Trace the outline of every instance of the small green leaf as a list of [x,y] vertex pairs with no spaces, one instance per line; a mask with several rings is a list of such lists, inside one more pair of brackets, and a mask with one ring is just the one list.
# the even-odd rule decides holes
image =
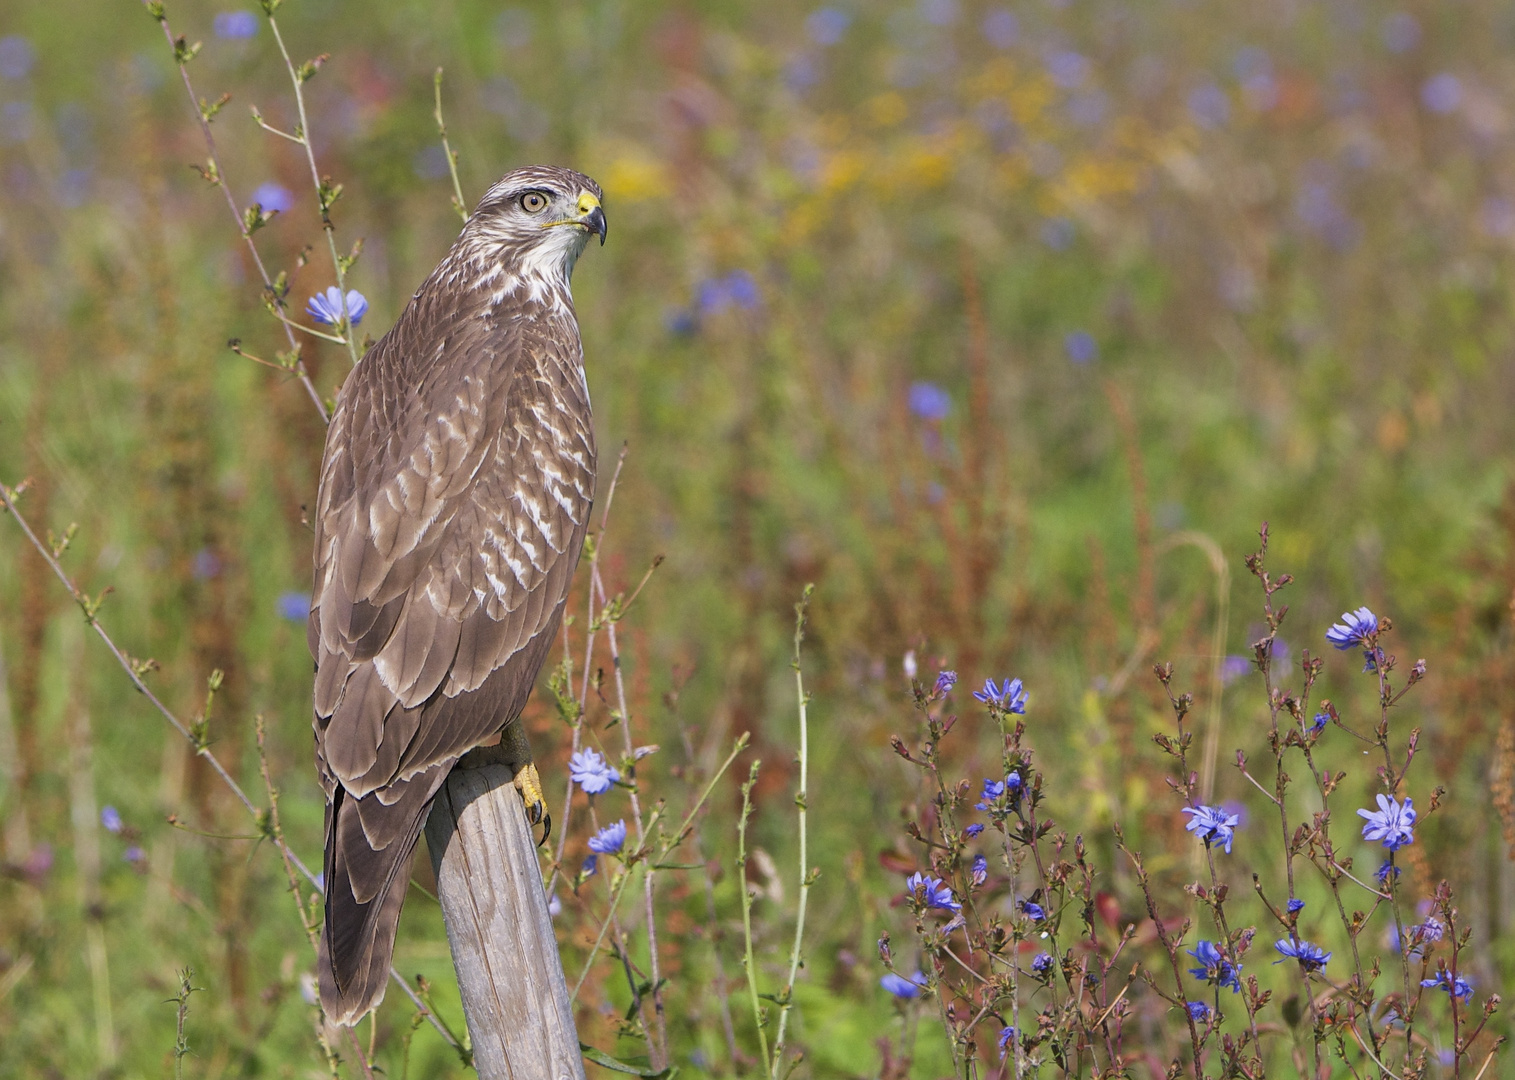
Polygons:
[[296,79],[302,84],[311,79],[330,57],[329,54],[324,53],[304,63],[296,70]]
[[202,48],[203,42],[196,42],[192,45],[188,44],[186,37],[180,36],[174,40],[174,54],[176,62],[181,66],[186,64],[194,58]]
[[208,124],[231,99],[231,93],[224,93],[215,103],[209,103],[203,97],[199,101],[199,107],[202,117]]
[[676,1067],[670,1066],[660,1070],[655,1070],[648,1064],[641,1064],[619,1060],[586,1044],[580,1043],[581,1051],[586,1060],[616,1072],[659,1080],[670,1080],[678,1071]]
[[253,201],[243,212],[243,222],[246,233],[250,235],[256,232],[269,222],[279,212],[275,210],[265,211],[259,203]]

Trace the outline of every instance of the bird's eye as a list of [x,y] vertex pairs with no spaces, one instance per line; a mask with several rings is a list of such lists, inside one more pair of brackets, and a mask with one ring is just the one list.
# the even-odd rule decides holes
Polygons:
[[520,206],[529,213],[539,213],[546,208],[548,201],[545,195],[539,192],[532,191],[523,195],[520,200]]

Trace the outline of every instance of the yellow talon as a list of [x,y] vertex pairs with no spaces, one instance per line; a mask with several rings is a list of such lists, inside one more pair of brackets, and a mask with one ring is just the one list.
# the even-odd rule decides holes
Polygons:
[[514,778],[514,785],[521,794],[528,819],[533,825],[545,823],[544,833],[539,843],[545,843],[551,831],[551,820],[546,808],[545,798],[539,774],[533,763],[527,762],[519,767]]

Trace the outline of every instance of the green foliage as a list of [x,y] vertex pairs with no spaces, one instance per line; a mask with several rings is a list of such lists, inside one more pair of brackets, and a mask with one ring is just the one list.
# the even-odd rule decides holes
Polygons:
[[[941,1075],[954,1060],[938,1026],[879,990],[875,941],[900,930],[901,864],[922,797],[887,741],[910,709],[902,663],[1027,681],[1049,814],[1085,839],[1111,909],[1136,920],[1142,900],[1108,829],[1116,820],[1177,917],[1192,870],[1160,778],[1166,697],[1142,672],[1169,658],[1208,715],[1216,580],[1183,536],[1203,533],[1232,563],[1226,652],[1245,656],[1261,634],[1240,560],[1268,519],[1274,560],[1297,578],[1284,640],[1296,664],[1343,608],[1385,610],[1432,671],[1411,705],[1427,775],[1449,791],[1404,874],[1416,898],[1451,880],[1474,936],[1480,996],[1514,970],[1515,896],[1501,867],[1515,835],[1515,730],[1509,717],[1515,540],[1509,441],[1512,250],[1509,17],[1493,0],[1422,14],[1414,44],[1396,53],[1378,8],[1123,3],[1015,4],[1016,40],[997,47],[990,3],[857,5],[835,45],[810,38],[811,5],[600,1],[576,4],[258,2],[303,65],[283,62],[266,18],[251,38],[220,36],[211,7],[150,1],[144,6],[22,0],[2,31],[30,42],[31,70],[0,80],[0,480],[79,586],[70,597],[7,517],[0,521],[0,811],[0,1075],[305,1075],[328,1067],[303,1000],[314,964],[265,815],[250,822],[196,750],[208,750],[266,808],[252,726],[263,715],[284,838],[317,866],[323,806],[310,763],[310,664],[295,595],[307,589],[321,416],[351,365],[347,347],[285,326],[340,275],[373,305],[361,329],[382,334],[456,234],[457,218],[507,167],[539,160],[578,166],[604,184],[611,242],[586,254],[574,282],[602,448],[631,445],[602,562],[610,595],[588,610],[575,585],[572,665],[552,668],[526,718],[550,789],[565,777],[571,725],[599,739],[624,711],[648,746],[635,783],[681,820],[741,732],[752,741],[677,850],[660,854],[657,898],[671,1063],[687,1074],[751,1070],[783,1000],[797,894],[791,605],[815,581],[804,658],[810,729],[807,842],[815,879],[787,1039],[802,1075],[907,1075]],[[621,1063],[648,1050],[623,962],[601,954],[580,995],[581,1036]],[[374,1041],[388,1075],[462,1076],[458,1052],[392,987]],[[400,930],[399,971],[427,978],[437,1013],[463,1031],[438,908],[415,889]],[[571,978],[603,925],[605,876],[571,890],[587,827],[576,795],[557,920]],[[1267,714],[1248,678],[1218,690],[1225,735],[1220,758],[1266,755]],[[154,713],[80,617],[107,625],[135,674],[191,728],[186,744]],[[602,650],[583,672],[582,635],[608,607],[620,632],[625,708]],[[1315,688],[1348,715],[1378,707],[1348,664],[1328,664]],[[232,93],[266,126],[213,124],[217,156],[199,138]],[[944,767],[972,778],[995,759],[962,737]],[[1430,108],[1426,80],[1444,72],[1460,80],[1451,111]],[[945,392],[944,416],[911,413],[914,382]],[[752,778],[743,868],[734,863],[743,776]],[[1218,769],[1216,801],[1254,797],[1237,773]],[[754,990],[748,1001],[741,925],[751,904]],[[122,833],[89,832],[105,803],[120,810]],[[740,1061],[725,1041],[717,948]],[[1069,357],[1078,332],[1096,346],[1086,363]]]

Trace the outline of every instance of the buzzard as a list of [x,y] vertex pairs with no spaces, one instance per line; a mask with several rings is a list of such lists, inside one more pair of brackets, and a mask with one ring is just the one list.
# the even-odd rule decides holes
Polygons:
[[349,374],[339,394],[325,443],[315,518],[314,591],[306,638],[315,663],[314,722],[316,767],[326,795],[324,873],[325,913],[318,960],[322,1009],[338,1024],[352,1024],[382,1001],[416,842],[435,796],[458,759],[472,748],[503,740],[522,766],[516,780],[533,823],[546,817],[542,793],[518,719],[556,631],[584,538],[595,485],[596,453],[581,344],[569,286],[571,272],[591,233],[606,238],[600,187],[581,173],[554,167],[527,167],[506,175],[486,193],[445,258],[418,289],[396,323]]

